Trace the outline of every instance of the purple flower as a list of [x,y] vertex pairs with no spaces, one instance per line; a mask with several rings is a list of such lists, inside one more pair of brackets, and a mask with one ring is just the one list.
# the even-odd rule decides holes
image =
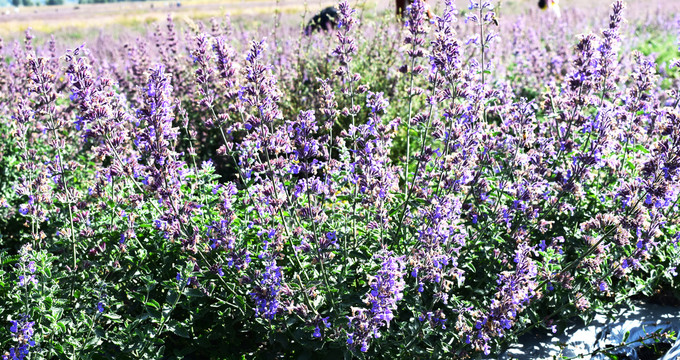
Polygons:
[[265,271],[259,274],[258,278],[255,280],[256,284],[250,295],[256,305],[256,314],[268,320],[273,320],[280,309],[280,302],[279,297],[282,284],[282,277],[281,268],[277,266],[275,261],[267,259]]
[[35,346],[36,344],[33,338],[34,331],[32,326],[36,323],[28,320],[31,318],[27,315],[21,315],[18,320],[11,320],[10,331],[14,340],[18,342],[17,346],[10,348],[8,355],[3,355],[3,360],[22,360],[27,358],[30,352],[30,348]]
[[31,244],[23,245],[19,251],[20,258],[19,261],[16,265],[15,271],[17,272],[18,276],[18,285],[21,287],[25,287],[31,285],[37,285],[38,281],[36,275],[34,274],[37,270],[36,263],[33,259]]
[[373,257],[381,262],[381,268],[371,282],[370,290],[365,301],[370,305],[370,309],[353,308],[352,316],[348,316],[349,324],[352,333],[348,333],[348,344],[353,345],[355,341],[360,341],[360,352],[366,352],[371,338],[379,338],[381,327],[388,327],[394,316],[394,312],[397,308],[397,302],[402,299],[405,283],[403,279],[404,273],[404,257],[395,257],[390,251],[382,250]]
[[355,43],[355,39],[348,35],[357,21],[354,17],[355,10],[351,8],[346,0],[343,0],[338,6],[339,13],[337,39],[339,44],[333,51],[332,54],[337,57],[341,66],[336,71],[336,75],[343,76],[348,76],[346,69],[347,65],[352,61],[352,56],[356,53],[358,49]]
[[472,344],[476,350],[483,351],[487,356],[490,349],[490,343],[493,338],[500,337],[518,321],[519,313],[529,305],[536,295],[536,288],[538,284],[536,280],[538,272],[537,266],[530,256],[535,250],[525,244],[520,244],[515,253],[514,261],[516,265],[515,272],[510,274],[502,273],[497,280],[499,287],[495,299],[492,300],[488,313],[480,315],[472,335]]

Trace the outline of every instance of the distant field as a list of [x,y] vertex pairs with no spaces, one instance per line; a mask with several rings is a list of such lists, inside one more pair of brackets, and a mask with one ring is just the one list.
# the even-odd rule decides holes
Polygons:
[[[178,1],[129,2],[105,4],[92,4],[13,8],[0,8],[0,36],[10,39],[19,38],[28,27],[39,33],[63,33],[70,36],[78,36],[87,31],[94,31],[104,28],[112,28],[115,33],[117,25],[127,28],[142,28],[146,25],[164,19],[170,14],[180,19],[186,17],[194,19],[205,19],[224,16],[251,18],[252,21],[265,21],[257,15],[272,14],[278,9],[283,15],[282,19],[295,22],[300,20],[299,16],[307,10],[306,20],[322,8],[338,2],[331,0],[313,0],[309,1],[291,0],[204,0]],[[501,14],[523,13],[536,10],[536,0],[512,0],[508,1],[493,2],[501,5]],[[578,0],[566,1],[562,0],[561,7],[566,11],[572,8],[586,8],[606,12],[611,0]],[[353,0],[352,5],[379,13],[394,6],[393,0]],[[639,10],[635,14],[652,13],[659,5],[654,2],[645,0],[630,0],[628,5]],[[467,1],[457,1],[458,8],[465,9]],[[439,8],[440,0],[432,2],[435,9]]]
[[20,34],[29,27],[36,31],[48,33],[69,29],[78,30],[99,28],[111,25],[121,25],[133,27],[155,22],[164,18],[170,13],[176,16],[200,19],[223,16],[227,14],[231,16],[269,14],[273,13],[277,8],[283,13],[302,13],[306,6],[310,11],[317,11],[321,8],[335,4],[335,1],[315,1],[305,2],[292,0],[272,1],[250,0],[224,0],[220,1],[198,0],[196,1],[174,1],[130,2],[106,4],[95,4],[69,5],[45,7],[27,7],[16,9],[4,9],[0,18],[0,35],[13,37]]
[[[22,38],[26,29],[30,27],[35,34],[53,34],[60,38],[73,39],[90,39],[96,37],[102,30],[111,36],[132,30],[141,34],[147,31],[149,25],[163,20],[169,15],[181,22],[222,17],[229,14],[235,22],[249,28],[255,28],[273,21],[272,15],[278,11],[281,15],[278,20],[286,26],[297,26],[303,17],[305,22],[322,8],[336,4],[336,0],[201,0],[175,1],[128,2],[105,4],[94,4],[9,8],[0,8],[0,37],[10,41]],[[535,0],[494,0],[494,5],[501,7],[497,11],[499,18],[538,11]],[[606,15],[611,0],[561,0],[562,12],[587,9],[589,13]],[[363,10],[365,16],[374,17],[394,8],[394,0],[352,0],[352,6]],[[630,16],[638,18],[659,16],[661,4],[645,0],[629,0]],[[664,10],[672,9],[676,12],[680,12],[680,1],[664,3]],[[432,6],[436,13],[441,9],[442,0],[430,0]],[[460,10],[465,10],[469,2],[461,0],[455,2]],[[549,33],[552,29],[540,29]]]

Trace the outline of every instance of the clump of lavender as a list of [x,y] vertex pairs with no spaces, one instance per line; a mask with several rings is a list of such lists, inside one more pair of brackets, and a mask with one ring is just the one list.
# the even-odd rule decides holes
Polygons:
[[471,334],[467,336],[467,340],[476,350],[481,351],[487,356],[490,352],[490,342],[495,338],[502,338],[506,332],[510,330],[520,317],[521,313],[537,295],[537,279],[538,271],[536,263],[530,258],[534,250],[525,244],[521,244],[515,252],[514,261],[516,265],[514,272],[503,273],[499,275],[497,292],[495,298],[491,302],[488,312],[482,315],[477,319]]
[[339,13],[338,28],[341,29],[337,32],[338,46],[333,50],[332,54],[338,58],[338,61],[341,66],[336,70],[336,75],[344,78],[349,75],[348,72],[348,65],[352,60],[352,56],[358,51],[354,38],[349,35],[357,21],[354,15],[355,10],[350,7],[347,1],[343,1],[338,4]]
[[18,275],[18,285],[21,287],[28,287],[32,285],[37,285],[38,283],[35,272],[36,272],[36,263],[32,255],[32,246],[29,244],[25,244],[19,251],[20,258],[18,263],[17,263],[15,271]]
[[23,360],[29,357],[31,348],[37,345],[33,338],[34,332],[33,327],[36,322],[30,320],[29,316],[22,314],[18,320],[11,320],[11,325],[10,330],[13,340],[17,342],[16,346],[10,348],[2,357],[3,360]]
[[258,315],[268,320],[273,320],[282,309],[280,299],[283,283],[281,269],[274,260],[267,260],[264,272],[254,274],[256,278],[254,287],[250,295],[256,306],[255,310]]
[[[110,357],[111,348],[95,342],[141,344],[117,349],[130,358],[154,357],[162,341],[168,352],[225,334],[222,325],[243,324],[245,336],[224,342],[229,351],[265,356],[282,350],[292,352],[347,350],[398,358],[419,354],[466,357],[496,351],[527,328],[550,323],[533,318],[555,312],[573,315],[599,308],[611,295],[634,295],[641,284],[676,277],[680,145],[677,91],[664,95],[659,85],[678,82],[650,56],[619,51],[637,46],[622,23],[623,2],[615,1],[605,30],[573,40],[578,29],[593,26],[590,18],[568,10],[562,19],[497,13],[490,1],[472,1],[464,25],[452,1],[446,0],[443,14],[428,21],[423,1],[416,1],[407,9],[405,26],[370,20],[363,22],[345,0],[338,7],[338,28],[331,34],[285,41],[285,32],[297,34],[300,28],[277,24],[273,40],[211,20],[177,27],[171,17],[155,28],[152,40],[135,33],[124,47],[103,31],[91,48],[35,38],[31,34],[0,50],[0,128],[0,184],[13,183],[13,192],[0,198],[10,221],[25,222],[26,230],[8,234],[6,247],[29,241],[55,260],[50,270],[59,280],[70,269],[71,289],[43,277],[48,262],[20,252],[10,278],[16,278],[21,294],[0,295],[18,317],[10,330],[17,340],[27,338],[24,329],[35,328],[45,352],[58,350],[49,339],[79,340],[83,348],[61,345],[65,356],[86,353]],[[51,306],[67,300],[86,302],[62,312],[59,319],[30,310],[18,311],[25,292]],[[18,340],[11,356],[39,350]],[[513,38],[490,51],[489,44],[512,31]],[[73,243],[73,264],[64,255],[66,237]],[[666,275],[653,277],[651,271],[669,265]],[[663,15],[648,21],[663,26]],[[65,332],[59,322],[74,325]],[[176,277],[177,264],[186,264]]]
[[618,49],[620,42],[620,28],[622,21],[622,14],[625,7],[623,1],[616,1],[612,6],[612,12],[610,16],[608,27],[602,32],[603,38],[598,48],[599,53],[597,74],[603,81],[597,85],[601,92],[601,96],[600,106],[603,105],[605,95],[615,89],[616,84],[619,82],[615,69],[618,55]]
[[238,270],[242,270],[246,269],[251,261],[250,253],[248,249],[241,244],[237,244],[238,235],[234,228],[234,222],[237,218],[237,209],[233,208],[236,201],[235,196],[238,192],[235,184],[231,183],[221,187],[222,191],[220,192],[218,188],[214,188],[213,193],[221,192],[221,202],[219,209],[221,220],[213,222],[208,228],[208,235],[211,249],[215,251],[222,251],[226,252],[226,256],[227,266]]
[[[3,66],[4,67],[0,67],[0,90],[4,94],[0,98],[0,103],[4,103],[5,98],[7,97],[8,85],[10,81],[9,76],[7,69]],[[4,41],[2,37],[0,37],[0,54],[3,54],[5,45]],[[5,58],[3,55],[0,55],[0,60]]]
[[347,342],[351,348],[359,348],[361,352],[367,352],[371,338],[381,338],[380,329],[384,327],[389,327],[390,322],[394,319],[394,312],[398,308],[397,304],[403,297],[405,283],[403,279],[405,266],[403,257],[396,257],[390,252],[384,250],[375,255],[375,259],[381,261],[381,268],[370,283],[370,290],[365,299],[365,303],[370,305],[370,309],[358,308],[352,308],[352,315],[347,317],[349,321],[349,331],[347,335]]
[[[10,330],[12,337],[18,344],[11,348],[3,356],[3,360],[22,360],[27,358],[30,352],[30,348],[35,346],[36,342],[33,338],[34,332],[33,327],[36,323],[30,320],[29,314],[21,314],[17,320],[11,320]],[[21,288],[25,288],[26,295],[33,290],[38,283],[36,272],[37,268],[31,244],[24,244],[19,251],[20,258],[14,270],[17,275],[17,285]],[[26,304],[27,309],[30,304]],[[28,297],[25,301],[28,301]]]
[[232,99],[237,95],[233,89],[236,81],[235,77],[237,72],[236,65],[236,55],[235,51],[228,43],[226,38],[222,36],[215,38],[212,48],[215,56],[215,69],[222,81],[222,84],[225,90],[225,95],[228,99]]
[[[575,49],[575,58],[573,62],[575,69],[569,77],[568,84],[571,97],[569,105],[576,108],[591,104],[590,93],[595,86],[594,80],[596,73],[596,60],[595,56],[596,36],[592,34],[582,35]],[[576,120],[582,123],[583,119],[568,119],[572,121]]]
[[443,15],[436,18],[434,22],[435,38],[431,43],[432,47],[432,53],[430,57],[431,70],[440,72],[444,78],[451,82],[460,76],[462,61],[460,57],[461,51],[458,40],[455,36],[455,26],[457,11],[451,0],[445,1],[446,7]]
[[406,160],[404,164],[404,173],[403,177],[405,193],[408,197],[410,183],[409,182],[409,170],[411,151],[411,127],[416,123],[421,122],[415,117],[422,118],[422,114],[413,115],[413,101],[414,97],[422,94],[424,90],[416,86],[414,82],[416,76],[420,74],[426,69],[421,65],[416,65],[417,60],[425,55],[422,47],[425,42],[423,35],[427,33],[425,26],[425,18],[426,12],[425,3],[420,0],[415,0],[407,9],[408,19],[405,25],[408,31],[404,39],[404,43],[411,46],[407,53],[411,63],[408,66],[404,65],[400,70],[403,72],[409,72],[409,93],[408,118],[406,132]]
[[[394,202],[393,194],[398,188],[399,180],[396,167],[391,163],[388,150],[391,146],[398,126],[398,120],[384,123],[383,118],[384,114],[388,109],[389,105],[383,93],[375,93],[368,91],[366,98],[366,106],[370,111],[367,122],[357,127],[350,127],[349,135],[356,140],[356,147],[354,168],[357,184],[357,197],[366,212],[372,212],[373,221],[369,226],[379,229],[384,234],[390,226],[389,221],[389,204]],[[382,235],[380,241],[384,241]]]
[[207,107],[212,108],[216,96],[211,92],[209,87],[212,83],[212,78],[215,70],[212,66],[213,58],[213,52],[210,43],[211,40],[207,34],[203,33],[195,37],[196,44],[191,54],[195,65],[196,65],[195,74],[198,85],[198,92],[201,97],[200,104]]
[[491,1],[475,1],[471,0],[468,8],[469,12],[465,20],[478,24],[477,34],[473,35],[467,43],[472,44],[478,47],[480,51],[480,71],[481,85],[480,90],[485,93],[486,79],[486,73],[489,69],[488,58],[488,54],[487,50],[490,44],[498,35],[493,29],[492,25],[497,25],[497,19],[493,10],[494,6]]
[[136,137],[136,143],[140,150],[147,158],[147,165],[145,171],[138,174],[145,186],[158,195],[160,202],[170,199],[179,190],[180,184],[179,179],[181,163],[175,159],[174,146],[178,133],[172,122],[174,118],[173,109],[173,103],[171,98],[172,86],[162,65],[158,65],[148,74],[148,81],[143,96],[143,105],[137,112],[139,130]]
[[350,7],[347,1],[342,1],[338,6],[339,13],[337,37],[338,44],[331,54],[338,59],[338,66],[335,71],[335,75],[341,79],[342,92],[349,100],[349,106],[342,109],[342,115],[351,117],[353,126],[356,126],[356,117],[359,112],[360,107],[355,102],[355,92],[358,85],[355,84],[361,79],[361,75],[357,73],[353,73],[350,67],[353,57],[357,53],[358,49],[355,38],[350,34],[358,21],[354,15],[356,10]]

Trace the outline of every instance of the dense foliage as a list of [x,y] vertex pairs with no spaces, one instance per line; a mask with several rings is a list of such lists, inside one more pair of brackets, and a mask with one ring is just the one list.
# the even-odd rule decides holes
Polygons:
[[[474,2],[459,12],[450,0],[430,21],[421,1],[409,6],[403,26],[388,16],[379,20],[340,2],[338,29],[304,37],[301,28],[279,24],[263,32],[239,29],[226,19],[177,27],[171,17],[144,37],[119,42],[102,33],[93,46],[62,44],[53,37],[38,47],[29,31],[22,43],[0,44],[0,261],[0,346],[5,359],[296,358],[300,357],[461,358],[497,353],[526,331],[559,331],[566,319],[604,310],[635,297],[677,289],[680,182],[680,101],[675,22],[662,14],[623,23],[624,3],[614,2],[608,19],[591,18],[576,10],[565,11],[562,18],[533,13],[514,17],[495,13],[492,4]],[[652,30],[661,43],[646,40],[636,27]],[[595,33],[575,35],[587,27],[603,28]]]

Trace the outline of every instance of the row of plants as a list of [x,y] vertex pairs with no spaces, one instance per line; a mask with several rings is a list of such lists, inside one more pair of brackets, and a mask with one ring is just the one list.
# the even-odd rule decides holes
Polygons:
[[[677,290],[680,147],[678,48],[668,40],[660,45],[666,57],[658,61],[653,54],[659,46],[642,40],[634,26],[643,24],[670,39],[679,26],[670,17],[635,17],[629,26],[623,22],[624,2],[613,2],[606,22],[569,9],[561,19],[496,13],[494,3],[473,1],[462,11],[449,1],[429,20],[424,2],[414,1],[402,22],[371,16],[341,1],[337,30],[305,36],[302,27],[278,23],[263,32],[239,29],[226,19],[177,27],[172,17],[150,30],[149,36],[117,42],[104,33],[89,47],[46,38],[38,46],[31,31],[10,47],[0,41],[0,214],[0,346],[4,359],[310,358],[322,355],[331,358],[472,358],[498,353],[527,331],[560,331],[568,319],[612,308],[636,296]],[[602,30],[581,35],[574,34],[587,25]]]

